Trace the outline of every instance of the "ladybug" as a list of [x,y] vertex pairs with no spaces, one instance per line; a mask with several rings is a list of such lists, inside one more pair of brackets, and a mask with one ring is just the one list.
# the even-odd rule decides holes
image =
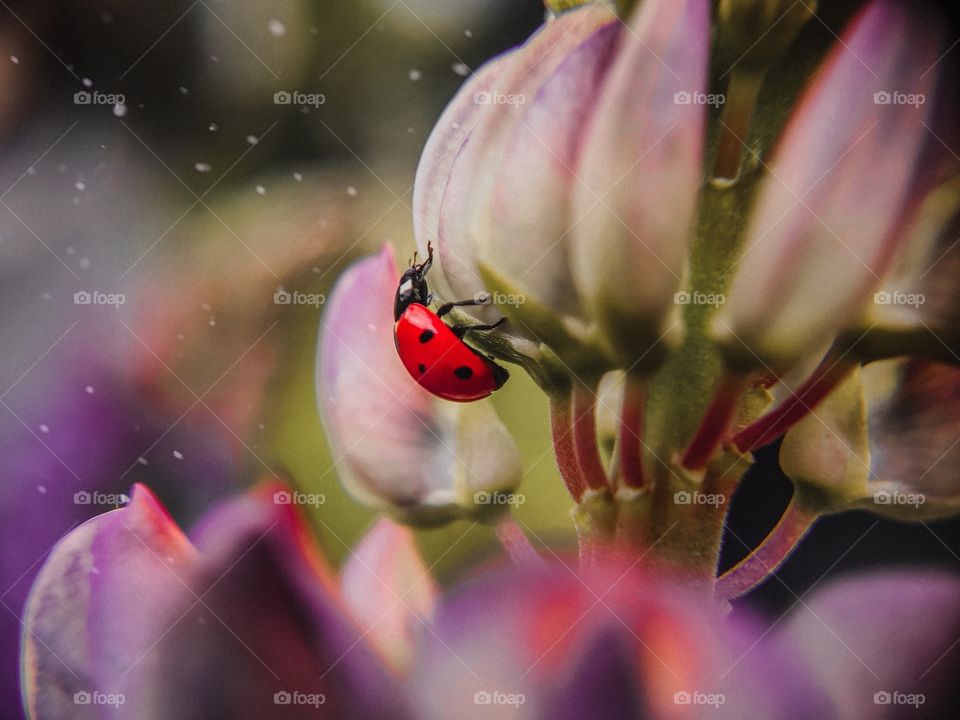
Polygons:
[[409,267],[400,278],[394,304],[394,340],[400,358],[405,368],[417,383],[436,396],[456,402],[468,402],[484,398],[503,386],[509,377],[507,370],[465,343],[463,339],[467,332],[495,329],[506,321],[505,317],[492,324],[448,325],[441,319],[455,307],[481,305],[486,303],[480,300],[464,300],[442,304],[435,313],[428,308],[432,300],[426,281],[426,275],[432,265],[433,255],[432,245],[428,244],[428,256],[425,262],[417,265],[415,256]]

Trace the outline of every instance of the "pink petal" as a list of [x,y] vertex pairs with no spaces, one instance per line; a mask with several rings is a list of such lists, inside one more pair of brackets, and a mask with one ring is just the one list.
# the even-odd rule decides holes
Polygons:
[[578,290],[589,305],[600,312],[611,311],[630,318],[658,318],[671,302],[687,257],[702,171],[705,115],[704,105],[677,103],[677,93],[701,94],[706,91],[709,44],[709,3],[704,0],[647,0],[636,11],[606,78],[595,111],[583,131],[583,149],[577,169],[572,216],[572,268]]
[[418,385],[409,375],[398,358],[393,339],[393,301],[399,274],[389,244],[377,255],[358,262],[343,274],[328,299],[322,320],[316,379],[319,407],[333,450],[337,472],[346,489],[361,502],[411,521],[436,524],[474,511],[475,492],[514,489],[520,477],[520,460],[513,441],[487,401],[459,404],[439,400]]
[[341,571],[341,578],[344,601],[372,644],[398,669],[406,669],[412,658],[413,648],[412,643],[413,633],[431,620],[438,590],[415,545],[413,532],[385,518],[379,521],[354,549]]
[[[505,65],[511,61],[512,51],[490,61],[476,71],[464,84],[448,105],[434,127],[423,150],[416,173],[413,197],[414,230],[420,255],[426,256],[429,243],[439,249],[439,227],[441,206],[452,167],[460,151],[488,107],[477,100],[490,91]],[[431,280],[442,297],[452,296],[443,271],[445,258],[453,264],[457,262],[456,253],[436,252],[434,276]],[[451,238],[452,243],[457,243],[457,238]]]
[[[490,89],[493,98],[501,99],[484,106],[484,112],[478,116],[478,123],[454,161],[448,185],[445,190],[440,214],[439,245],[445,274],[456,297],[471,297],[486,289],[477,271],[476,262],[478,258],[496,261],[497,269],[506,257],[492,257],[500,250],[490,245],[497,232],[498,215],[503,209],[495,199],[499,170],[528,104],[536,104],[538,91],[570,54],[601,28],[613,20],[612,12],[598,4],[591,4],[550,21],[523,46],[508,56]],[[547,251],[560,238],[554,233],[538,232],[533,236],[524,236],[521,244],[516,237],[511,237],[513,248],[531,261],[520,265],[525,273],[533,259]],[[555,213],[562,213],[563,197],[534,198],[535,183],[519,197],[506,198],[504,202],[515,203],[525,216],[525,203],[541,203],[537,207],[552,206]],[[538,169],[528,169],[546,181],[553,193],[559,190],[548,166],[545,179]],[[531,272],[524,280],[534,283],[535,273]],[[556,267],[555,257],[545,267]],[[550,154],[547,148],[541,148],[545,158]],[[564,127],[573,120],[564,118]],[[517,250],[523,244],[527,249]]]
[[[744,252],[716,323],[717,333],[735,347],[742,342],[768,361],[787,363],[822,342],[860,314],[889,267],[903,237],[897,231],[907,205],[927,131],[924,124],[932,107],[937,72],[933,67],[940,52],[939,34],[900,4],[887,0],[875,0],[852,24],[832,52],[786,128],[761,189],[746,236]],[[924,96],[924,104],[880,103],[886,96],[877,93]]]
[[595,30],[593,23],[583,23],[565,36],[571,39],[591,31],[578,45],[571,49],[548,77],[532,71],[517,79],[505,93],[526,100],[522,105],[489,118],[488,151],[483,155],[484,169],[496,174],[489,201],[489,223],[487,242],[478,252],[479,257],[510,279],[520,290],[560,311],[576,315],[580,303],[570,285],[569,232],[571,219],[570,192],[579,182],[575,168],[586,121],[596,105],[597,96],[614,47],[622,29],[619,21],[610,19]]

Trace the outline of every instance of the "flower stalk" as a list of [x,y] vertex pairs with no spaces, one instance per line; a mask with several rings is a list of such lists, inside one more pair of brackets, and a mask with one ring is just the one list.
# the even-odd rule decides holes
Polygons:
[[727,600],[731,600],[746,594],[776,572],[783,564],[814,524],[819,515],[805,506],[795,493],[777,524],[760,544],[742,560],[718,578],[716,589],[717,596]]

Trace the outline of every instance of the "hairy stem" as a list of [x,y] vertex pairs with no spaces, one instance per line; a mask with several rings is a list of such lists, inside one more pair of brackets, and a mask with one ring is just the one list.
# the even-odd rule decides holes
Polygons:
[[785,561],[812,526],[818,516],[801,505],[795,493],[787,508],[775,527],[760,544],[745,558],[717,579],[716,592],[718,596],[729,600],[743,595],[758,585],[775,572]]
[[542,560],[516,521],[510,513],[504,513],[493,526],[495,533],[503,548],[514,563],[521,566],[533,563],[541,563]]

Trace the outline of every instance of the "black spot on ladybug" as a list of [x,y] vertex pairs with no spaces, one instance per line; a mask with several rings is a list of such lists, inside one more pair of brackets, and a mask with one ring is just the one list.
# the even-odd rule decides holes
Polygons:
[[463,380],[469,380],[473,376],[473,372],[471,368],[467,366],[460,366],[454,370],[454,374],[459,378]]
[[432,330],[426,329],[421,332],[419,339],[420,343],[426,343],[430,341],[434,336],[435,334]]
[[426,370],[426,366],[422,363],[418,365],[418,369],[420,373],[424,373]]

